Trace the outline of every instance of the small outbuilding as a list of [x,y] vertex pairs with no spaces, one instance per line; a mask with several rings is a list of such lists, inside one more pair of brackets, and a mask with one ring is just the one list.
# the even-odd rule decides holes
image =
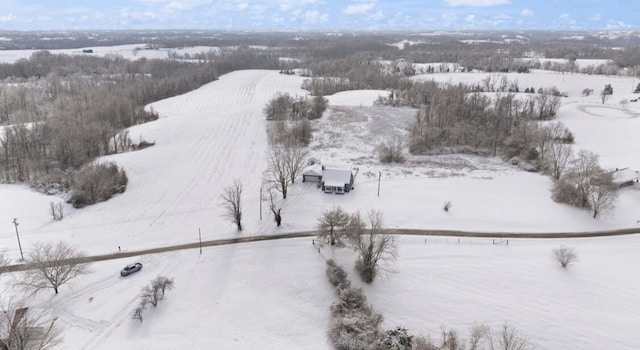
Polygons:
[[322,177],[323,173],[323,167],[319,164],[315,163],[306,167],[302,172],[302,181],[305,182],[317,183],[321,182]]

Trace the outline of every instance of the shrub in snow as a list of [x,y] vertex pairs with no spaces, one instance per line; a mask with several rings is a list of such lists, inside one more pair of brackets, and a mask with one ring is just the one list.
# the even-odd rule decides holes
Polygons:
[[444,204],[443,209],[446,212],[450,211],[449,210],[452,206],[452,205],[451,201],[448,201]]
[[71,184],[71,200],[73,206],[77,208],[107,200],[117,193],[121,193],[125,191],[128,180],[125,172],[114,163],[104,163],[102,164],[90,164],[83,167],[74,175]]
[[373,309],[367,304],[367,300],[362,289],[349,287],[350,283],[347,278],[346,272],[331,260],[327,261],[327,275],[331,283],[338,288],[337,293],[338,299],[330,306],[331,318],[328,334],[330,340],[336,349],[341,350],[370,350],[379,349],[380,337],[381,332],[380,327],[382,320],[382,315],[373,311]]
[[402,151],[403,147],[402,142],[400,138],[396,138],[393,142],[387,142],[383,143],[378,146],[378,158],[381,163],[404,163],[406,159],[405,158]]
[[441,350],[438,346],[434,345],[429,339],[422,337],[414,337],[412,341],[412,345],[411,349],[414,350]]
[[378,350],[377,344],[379,339],[379,325],[382,320],[382,316],[378,314],[353,313],[332,319],[328,333],[329,338],[337,350]]
[[347,274],[344,269],[343,269],[336,264],[334,260],[331,259],[327,261],[327,266],[326,273],[330,283],[339,290],[345,289],[350,287],[350,282],[348,278]]
[[563,245],[561,247],[553,250],[554,259],[564,268],[568,268],[566,267],[577,260],[577,255],[573,248],[567,247]]
[[402,327],[396,327],[395,329],[387,330],[384,334],[381,340],[379,340],[378,349],[385,350],[412,350],[412,344],[413,336],[409,335],[407,330]]

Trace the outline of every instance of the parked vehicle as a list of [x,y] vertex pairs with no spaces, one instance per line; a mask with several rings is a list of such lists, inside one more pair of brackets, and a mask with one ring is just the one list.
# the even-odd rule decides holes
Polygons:
[[141,263],[137,262],[128,265],[123,268],[120,273],[122,277],[123,276],[127,276],[141,270],[143,266]]

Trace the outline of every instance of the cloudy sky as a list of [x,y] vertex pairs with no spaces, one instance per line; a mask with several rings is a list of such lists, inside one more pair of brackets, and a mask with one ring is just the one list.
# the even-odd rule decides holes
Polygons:
[[640,0],[399,0],[395,1],[387,0],[0,0],[0,30],[73,29],[180,29],[277,30],[354,29],[367,30],[371,29],[388,30],[450,29],[466,30],[481,29],[543,29],[620,30],[640,29]]

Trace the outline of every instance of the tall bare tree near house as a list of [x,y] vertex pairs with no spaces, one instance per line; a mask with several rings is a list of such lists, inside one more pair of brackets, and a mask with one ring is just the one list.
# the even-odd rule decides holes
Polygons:
[[232,185],[225,187],[221,196],[222,200],[223,216],[225,218],[236,225],[238,231],[242,231],[242,193],[243,187],[241,183],[237,178]]
[[54,244],[50,242],[42,243],[36,243],[29,255],[28,262],[33,267],[25,271],[23,277],[15,283],[16,285],[22,287],[35,293],[45,289],[53,289],[56,295],[60,286],[87,272],[87,265],[78,261],[83,255],[64,242],[61,241]]
[[594,219],[600,214],[613,209],[618,187],[613,183],[612,174],[602,169],[598,163],[598,156],[590,151],[581,150],[578,154],[571,162],[570,166],[562,176],[560,180],[555,182],[553,191],[554,193],[554,200],[561,202],[570,204],[578,207],[592,210]]
[[45,314],[34,309],[30,309],[25,307],[17,307],[9,302],[3,303],[0,307],[0,349],[17,350],[47,350],[55,348],[60,342],[61,338],[61,332],[55,323],[58,318],[51,318]]
[[289,182],[291,184],[295,183],[295,179],[300,175],[304,167],[305,159],[308,154],[302,147],[299,143],[292,139],[291,139],[284,145],[284,161]]
[[599,214],[608,212],[614,209],[616,200],[618,195],[617,191],[617,187],[613,182],[611,173],[605,173],[603,172],[593,179],[593,186],[589,196],[590,205],[594,220]]
[[550,172],[552,177],[557,180],[561,177],[568,165],[572,157],[573,153],[573,149],[571,145],[563,143],[555,143],[551,145],[545,155],[544,159],[546,166]]
[[603,171],[598,164],[598,155],[589,151],[581,150],[573,160],[569,169],[566,174],[567,180],[573,184],[577,190],[580,196],[579,201],[579,207],[584,208],[588,208],[590,195],[594,188],[594,179],[604,172]]
[[382,212],[373,210],[368,213],[369,227],[360,235],[354,240],[354,248],[359,256],[355,267],[364,282],[369,283],[373,281],[380,270],[383,264],[389,262],[397,257],[397,251],[393,236],[388,234],[383,227],[383,217]]
[[340,244],[342,241],[346,232],[349,221],[349,214],[344,211],[341,207],[334,207],[333,209],[325,211],[322,214],[318,219],[317,230],[318,228],[318,239],[331,245]]
[[274,147],[269,155],[268,164],[268,172],[270,179],[273,184],[275,189],[282,194],[284,200],[286,199],[290,176],[287,165],[287,157],[284,148]]

